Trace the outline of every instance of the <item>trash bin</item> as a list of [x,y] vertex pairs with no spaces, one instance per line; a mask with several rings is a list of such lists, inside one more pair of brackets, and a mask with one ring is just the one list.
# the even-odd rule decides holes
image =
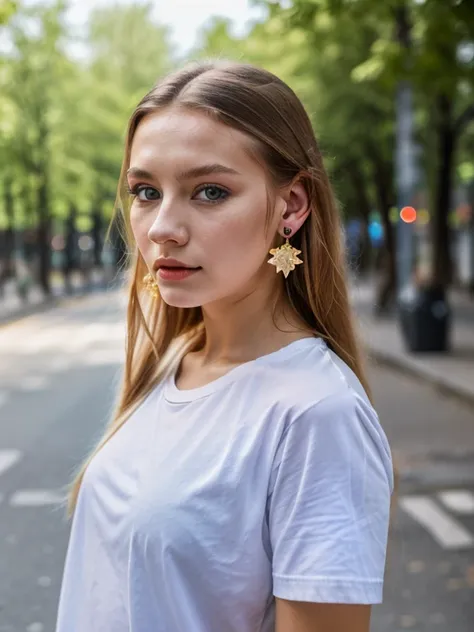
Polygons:
[[408,350],[412,352],[446,352],[449,347],[449,336],[451,317],[449,306],[447,302],[445,289],[441,288],[413,288],[404,296],[399,299],[399,312],[401,328],[404,340]]

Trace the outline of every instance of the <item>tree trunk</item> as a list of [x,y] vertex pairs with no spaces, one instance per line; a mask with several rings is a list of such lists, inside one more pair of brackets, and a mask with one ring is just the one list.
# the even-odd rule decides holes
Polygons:
[[49,205],[49,184],[48,161],[48,129],[45,117],[45,112],[38,107],[37,115],[38,129],[38,144],[37,149],[39,156],[36,165],[36,172],[38,177],[39,185],[37,190],[38,236],[39,260],[39,283],[45,295],[47,296],[51,295],[50,275],[51,273],[51,221]]
[[38,239],[37,240],[39,253],[39,283],[45,295],[49,296],[51,293],[50,276],[51,268],[51,248],[50,244],[51,236],[51,224],[48,206],[48,191],[46,178],[46,174],[43,172],[39,185],[37,197],[39,221],[37,232]]
[[382,255],[381,270],[376,297],[376,312],[380,314],[389,310],[395,299],[397,283],[396,252],[395,236],[393,226],[390,220],[390,209],[392,208],[394,195],[391,174],[391,168],[383,159],[376,147],[370,146],[368,153],[373,164],[374,183],[379,211],[381,216],[384,233],[385,246]]
[[363,225],[363,232],[359,244],[356,269],[357,273],[361,276],[367,273],[370,266],[370,242],[368,235],[369,216],[372,209],[369,197],[367,193],[367,188],[364,176],[357,162],[353,161],[347,165],[347,170],[351,181],[358,212],[362,219]]
[[452,276],[452,264],[450,248],[450,230],[448,221],[451,204],[451,197],[456,136],[452,121],[452,110],[453,106],[451,98],[445,95],[440,95],[437,100],[438,120],[437,134],[438,138],[438,162],[434,206],[434,215],[432,225],[433,257],[433,270],[432,283],[434,287],[445,288],[449,283]]
[[65,243],[63,267],[63,273],[66,293],[70,294],[72,292],[71,273],[76,269],[78,264],[77,259],[77,237],[76,222],[77,210],[74,204],[70,203],[68,216],[65,225]]
[[4,178],[3,188],[4,194],[4,204],[5,214],[8,222],[4,234],[4,240],[3,265],[0,274],[0,281],[1,285],[10,278],[15,276],[14,255],[15,244],[14,219],[14,204],[12,190],[12,179],[8,176]]
[[94,262],[94,266],[101,268],[103,263],[102,260],[102,253],[103,245],[102,234],[103,224],[102,217],[99,205],[97,205],[94,209],[92,213],[93,224],[92,229],[92,236],[94,243],[93,258]]

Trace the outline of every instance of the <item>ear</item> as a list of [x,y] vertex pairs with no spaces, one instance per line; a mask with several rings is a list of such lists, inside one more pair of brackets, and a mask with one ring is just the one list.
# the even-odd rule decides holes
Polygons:
[[[284,204],[281,213],[281,218],[278,227],[278,233],[285,237],[290,237],[296,233],[304,223],[311,211],[309,198],[306,189],[301,181],[299,180],[294,182],[291,186],[287,188],[281,196],[284,201]],[[290,228],[291,233],[287,232]],[[285,228],[287,229],[285,234]]]

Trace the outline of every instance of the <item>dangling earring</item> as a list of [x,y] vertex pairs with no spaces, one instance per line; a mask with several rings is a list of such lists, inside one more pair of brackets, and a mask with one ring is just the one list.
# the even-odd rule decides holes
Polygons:
[[147,273],[143,278],[143,283],[145,288],[153,298],[157,298],[159,295],[159,291],[158,286],[156,282],[150,273]]
[[282,271],[286,279],[290,272],[295,269],[296,265],[303,263],[303,261],[299,259],[297,255],[301,254],[301,251],[291,246],[288,238],[292,231],[290,227],[284,227],[284,234],[287,236],[286,243],[279,247],[269,251],[273,257],[267,261],[276,267],[276,273]]

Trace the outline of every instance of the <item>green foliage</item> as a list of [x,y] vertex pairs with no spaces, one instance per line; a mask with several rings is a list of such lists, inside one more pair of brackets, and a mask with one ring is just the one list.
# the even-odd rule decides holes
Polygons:
[[[311,65],[312,84],[321,96],[315,102],[314,119],[316,128],[335,152],[335,159],[332,163],[334,173],[342,175],[343,198],[348,202],[355,193],[364,202],[375,190],[379,202],[389,203],[381,184],[381,177],[390,188],[393,170],[395,89],[403,79],[411,82],[415,97],[415,136],[422,150],[420,164],[429,193],[432,219],[433,255],[433,283],[446,283],[445,270],[449,270],[449,242],[448,215],[452,189],[456,181],[467,183],[472,173],[474,102],[474,3],[469,0],[267,0],[271,17],[282,16],[288,29],[303,29],[309,36],[314,54]],[[346,185],[352,179],[353,187]]]
[[106,219],[111,215],[123,151],[124,134],[128,118],[138,101],[171,66],[171,53],[166,29],[154,23],[150,16],[151,5],[124,5],[100,9],[93,12],[84,44],[87,54],[81,61],[71,57],[69,43],[73,40],[64,21],[64,3],[35,5],[31,8],[20,8],[5,27],[13,49],[0,55],[0,227],[6,227],[8,222],[2,202],[2,178],[12,179],[15,198],[14,227],[34,226],[38,218],[38,209],[35,197],[41,182],[46,183],[48,194],[48,208],[41,210],[53,218],[55,228],[67,218],[71,203],[77,209],[77,229],[91,225],[90,213],[99,209]]
[[[440,120],[453,132],[458,148],[456,172],[460,180],[467,181],[472,174],[474,99],[474,1],[465,0],[260,0],[268,9],[266,18],[252,26],[247,36],[237,38],[228,19],[213,19],[201,32],[200,41],[190,58],[227,58],[261,65],[284,79],[301,98],[309,112],[327,163],[346,212],[367,215],[367,209],[381,204],[380,173],[385,173],[386,189],[392,189],[395,109],[395,88],[401,79],[410,79],[414,87],[416,136],[423,149],[423,167],[434,190],[443,167],[437,154]],[[71,204],[76,209],[78,229],[90,226],[92,213],[99,211],[105,219],[111,216],[128,117],[139,100],[173,64],[168,31],[151,20],[151,4],[128,4],[96,9],[91,15],[85,40],[86,58],[74,59],[68,51],[72,37],[64,21],[64,2],[27,8],[20,3],[0,0],[0,24],[12,43],[12,50],[0,53],[0,228],[9,225],[3,198],[7,186],[14,195],[14,226],[34,227],[42,213],[47,212],[59,227],[70,214]],[[38,192],[44,184],[48,190],[47,209],[38,208]],[[438,104],[449,102],[449,120],[442,120]]]
[[6,24],[14,13],[16,12],[18,7],[18,3],[14,0],[0,0],[0,26]]
[[[326,164],[335,179],[339,195],[349,213],[357,212],[349,177],[345,177],[348,165],[355,165],[359,173],[366,174],[368,170],[369,145],[374,145],[391,159],[393,140],[393,101],[391,84],[380,70],[380,61],[371,61],[371,73],[366,63],[370,49],[381,50],[382,45],[372,19],[364,21],[355,29],[353,16],[330,12],[328,2],[294,2],[290,8],[278,8],[274,2],[269,5],[269,16],[265,22],[255,25],[247,37],[239,39],[231,35],[230,24],[222,20],[214,21],[203,34],[200,50],[194,56],[213,57],[228,57],[232,59],[243,60],[265,67],[285,80],[301,98],[310,113],[316,133],[324,152]],[[368,197],[373,193],[369,184]]]

